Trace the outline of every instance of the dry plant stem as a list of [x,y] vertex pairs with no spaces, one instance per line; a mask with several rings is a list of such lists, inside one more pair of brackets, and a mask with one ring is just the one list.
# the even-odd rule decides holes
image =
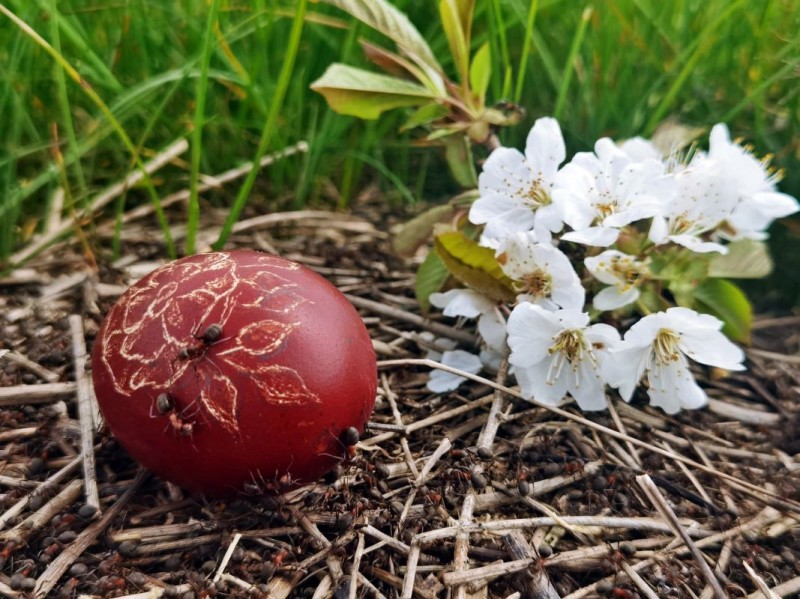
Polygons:
[[[76,217],[71,217],[62,221],[56,229],[49,231],[15,254],[11,256],[10,261],[11,265],[17,265],[27,260],[58,239],[66,234],[77,226]],[[141,169],[132,172],[122,181],[113,185],[89,202],[92,212],[97,211],[141,181],[144,175]],[[168,147],[144,165],[144,170],[149,175],[155,172],[186,151],[189,145],[186,139],[181,139]]]
[[752,348],[748,348],[747,353],[750,354],[769,359],[767,360],[781,361],[793,364],[800,364],[800,356],[790,355],[769,351]]
[[[547,526],[568,526],[573,528],[586,527],[601,527],[652,531],[666,533],[673,532],[668,524],[657,518],[639,517],[585,516],[543,516],[520,519],[492,520],[477,523],[466,526],[452,526],[419,533],[414,537],[414,541],[423,545],[443,539],[454,537],[458,532],[463,531],[470,533],[497,533],[523,529],[531,529]],[[708,537],[712,534],[695,523],[687,531],[690,535],[700,538]]]
[[[495,389],[494,398],[492,405],[490,409],[488,419],[478,438],[476,445],[478,449],[482,448],[491,451],[494,440],[500,425],[500,413],[504,410],[505,402],[502,391]],[[506,349],[496,376],[496,382],[501,385],[505,384],[509,366],[508,357],[509,350]]]
[[325,574],[321,579],[318,584],[311,598],[312,599],[323,599],[327,596],[332,595],[333,585],[333,581],[330,574]]
[[[558,593],[552,585],[544,568],[534,566],[526,575],[518,576],[518,582],[525,590],[525,596],[534,599],[559,599]],[[538,555],[525,538],[519,531],[513,531],[502,536],[502,540],[511,558],[520,559],[530,558],[536,560]]]
[[780,596],[771,590],[761,576],[760,577],[747,562],[745,559],[742,563],[748,575],[765,598],[766,599],[780,599]]
[[[453,567],[454,572],[462,572],[468,569],[469,534],[464,532],[457,532],[455,540]],[[465,498],[463,502],[459,519],[459,525],[464,526],[471,524],[475,500],[475,496],[474,492],[470,490]],[[467,595],[467,585],[459,585],[455,590],[453,597],[456,599],[466,599]]]
[[87,549],[108,526],[116,515],[130,500],[137,491],[147,476],[146,471],[140,470],[132,483],[119,499],[110,507],[104,513],[100,518],[84,529],[70,545],[66,546],[62,552],[55,558],[37,580],[33,595],[37,598],[43,598],[47,596],[61,577],[78,557]]
[[60,375],[45,368],[16,351],[9,351],[1,355],[4,359],[14,363],[30,371],[49,383],[55,383],[59,380]]
[[474,334],[426,319],[414,313],[389,305],[349,294],[345,294],[349,301],[355,306],[383,316],[386,316],[406,322],[422,329],[428,330],[438,335],[452,339],[473,346],[477,344],[477,338]]
[[[120,596],[116,599],[158,599],[167,593],[167,587],[162,587],[154,586],[145,592]],[[183,585],[172,586],[169,590],[177,596],[181,596],[185,593],[192,591],[192,586],[189,584],[181,584]]]
[[627,562],[623,561],[621,564],[623,571],[627,574],[629,578],[642,594],[649,599],[659,599],[659,597],[650,586]]
[[[201,193],[212,188],[220,188],[227,183],[246,176],[252,169],[252,162],[247,162],[236,168],[214,175],[204,177],[205,182],[198,186],[198,191]],[[308,151],[308,144],[303,140],[294,145],[263,157],[259,163],[262,168],[271,164],[280,159],[299,153],[304,153]],[[122,219],[123,224],[148,215],[153,212],[152,204],[148,203],[127,212]],[[188,188],[167,196],[161,202],[163,208],[177,202],[189,200],[190,194]]]
[[75,382],[65,382],[61,383],[50,383],[38,385],[19,385],[0,388],[0,407],[6,407],[18,405],[28,405],[50,403],[73,396],[75,394],[77,386]]
[[[679,468],[687,478],[691,482],[695,489],[702,498],[711,505],[715,505],[714,501],[705,490],[703,486],[685,464],[679,461],[675,461]],[[661,444],[669,451],[674,453],[674,449],[667,443],[665,442]]]
[[22,544],[33,534],[48,525],[53,517],[73,504],[80,494],[82,485],[80,479],[73,479],[64,489],[38,510],[23,520],[13,528],[0,535],[0,539],[7,541],[13,541],[18,545]]
[[[611,416],[619,432],[627,436],[627,432],[621,419],[613,403],[606,398],[606,402]],[[630,441],[625,440],[625,444],[626,444],[635,467],[641,467],[642,464],[635,447]]]
[[215,583],[219,581],[223,574],[229,562],[238,543],[242,536],[240,533],[236,533],[229,545],[223,557],[212,581]]
[[281,576],[273,576],[267,584],[268,589],[266,594],[271,599],[287,599],[291,594],[294,589],[304,576],[303,571],[297,571],[287,577]]
[[251,593],[257,590],[254,585],[226,572],[223,572],[220,579],[225,582],[227,582],[243,590],[248,593]]
[[715,414],[739,421],[743,423],[758,426],[777,426],[786,419],[782,415],[772,412],[750,409],[713,398],[709,398],[709,410]]
[[79,456],[62,468],[37,487],[33,492],[21,499],[0,516],[0,530],[11,520],[23,512],[29,503],[31,498],[37,495],[43,494],[56,485],[60,484],[69,475],[78,468],[82,461]]
[[[367,572],[373,577],[383,582],[392,586],[397,589],[403,589],[404,580],[393,574],[392,573],[377,567],[371,566],[366,566]],[[423,599],[438,599],[438,594],[419,588],[413,588],[413,594]]]
[[692,540],[686,530],[680,523],[674,512],[649,476],[645,474],[636,477],[636,481],[656,508],[664,517],[672,528],[674,532],[684,543],[689,549],[707,582],[712,588],[717,599],[726,599],[726,595],[702,553]]
[[363,533],[359,533],[358,536],[357,547],[354,555],[349,586],[349,591],[348,595],[349,599],[356,599],[358,586],[357,582],[359,579],[358,574],[360,574],[360,563],[363,555],[365,544],[365,537]]
[[[475,410],[493,402],[493,396],[490,395],[439,414],[435,414],[431,416],[408,425],[404,427],[407,434],[423,429],[436,424]],[[390,432],[386,432],[362,441],[363,445],[370,446],[377,445],[382,443],[397,436],[398,433]]]
[[81,435],[81,454],[83,466],[85,496],[86,504],[99,510],[100,504],[97,482],[94,448],[94,432],[98,423],[93,421],[92,396],[91,385],[86,374],[87,355],[82,320],[81,316],[72,314],[69,318],[69,323],[72,339],[74,366],[77,388],[77,398]]
[[412,542],[407,559],[406,571],[401,590],[401,599],[411,599],[415,584],[416,570],[421,550],[420,544]]
[[[771,593],[779,597],[784,597],[793,596],[800,591],[800,577],[795,578],[780,584],[770,589]],[[770,597],[765,595],[760,591],[748,595],[746,599],[770,599]]]
[[[714,570],[717,575],[723,575],[725,570],[727,569],[728,563],[732,554],[732,542],[730,538],[724,543],[722,548]],[[699,599],[712,599],[713,595],[713,590],[708,584],[706,586],[701,594]]]
[[[318,541],[324,548],[330,548],[332,544],[319,530],[317,526],[304,514],[295,508],[289,507],[290,511],[297,520],[299,524],[310,536]],[[339,580],[342,575],[342,569],[341,562],[338,557],[328,554],[326,560],[331,577],[334,582]]]
[[379,589],[363,574],[360,571],[358,574],[358,578],[361,583],[372,592],[376,599],[387,599],[387,597],[381,593]]
[[377,363],[379,368],[416,365],[440,369],[503,391],[509,395],[518,399],[528,401],[546,409],[560,416],[576,422],[615,438],[626,441],[668,458],[683,462],[707,473],[731,482],[745,492],[767,503],[775,505],[792,512],[800,514],[800,503],[779,496],[738,478],[685,457],[679,454],[673,454],[661,448],[614,430],[582,417],[556,407],[538,403],[533,400],[527,400],[518,392],[513,389],[500,385],[490,380],[471,373],[444,365],[429,359],[404,359],[381,361]]
[[536,561],[531,558],[498,563],[471,569],[461,572],[447,572],[442,575],[442,581],[447,585],[451,586],[479,582],[487,582],[497,577],[521,571],[527,568]]

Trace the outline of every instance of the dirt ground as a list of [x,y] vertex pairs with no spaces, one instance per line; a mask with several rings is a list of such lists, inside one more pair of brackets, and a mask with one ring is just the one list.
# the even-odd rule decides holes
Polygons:
[[[569,597],[785,597],[800,594],[800,317],[767,314],[757,320],[746,373],[696,372],[712,399],[709,408],[669,418],[638,397],[629,405],[612,396],[612,411],[586,415],[571,405],[552,411],[514,397],[514,378],[491,373],[486,381],[470,381],[448,394],[436,395],[424,388],[431,368],[421,361],[440,337],[452,337],[465,347],[474,342],[474,330],[434,314],[422,320],[413,294],[415,261],[402,261],[391,252],[389,227],[394,223],[368,202],[353,215],[306,211],[241,221],[230,245],[274,252],[315,269],[350,296],[368,326],[379,361],[379,393],[375,411],[354,455],[323,480],[279,496],[213,500],[191,495],[143,471],[79,403],[92,400],[86,358],[104,314],[128,285],[164,261],[158,230],[137,220],[125,227],[122,258],[95,271],[76,243],[53,246],[0,283],[0,590],[1,596],[196,597]],[[97,482],[100,510],[86,504],[86,467]],[[208,243],[221,216],[207,211]],[[106,240],[111,229],[100,227],[95,234]]]

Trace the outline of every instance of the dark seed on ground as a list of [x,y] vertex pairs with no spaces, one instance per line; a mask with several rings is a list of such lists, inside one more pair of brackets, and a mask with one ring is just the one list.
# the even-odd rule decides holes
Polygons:
[[493,458],[493,453],[491,449],[487,447],[479,447],[477,450],[477,455],[480,459],[487,460]]
[[30,577],[26,577],[22,579],[21,590],[25,592],[29,592],[34,590],[36,586],[36,579]]
[[634,555],[637,551],[635,546],[631,543],[627,542],[623,542],[619,544],[619,551],[624,555],[629,557]]
[[242,562],[244,559],[246,554],[245,550],[241,547],[235,547],[231,555],[231,560],[234,562]]
[[127,578],[130,583],[138,587],[141,587],[145,585],[147,581],[147,577],[143,573],[139,572],[131,572]]
[[608,479],[604,476],[600,475],[595,477],[592,481],[592,488],[596,491],[600,492],[604,490],[608,487]]
[[10,577],[9,584],[12,590],[21,590],[22,588],[23,581],[26,577],[20,573],[15,573]]
[[213,560],[209,560],[204,562],[201,566],[201,570],[208,573],[213,572],[216,568],[216,562],[212,561]]
[[484,489],[488,484],[487,478],[481,473],[475,470],[473,470],[471,474],[471,482],[473,487],[479,490]]
[[179,556],[173,555],[168,557],[164,563],[165,567],[169,570],[174,570],[178,568],[181,564],[181,559]]
[[45,501],[44,497],[41,495],[34,495],[29,501],[29,506],[31,510],[36,511],[40,509],[44,505]]
[[545,543],[541,543],[537,549],[538,553],[541,557],[546,558],[553,554],[553,549],[549,544]]

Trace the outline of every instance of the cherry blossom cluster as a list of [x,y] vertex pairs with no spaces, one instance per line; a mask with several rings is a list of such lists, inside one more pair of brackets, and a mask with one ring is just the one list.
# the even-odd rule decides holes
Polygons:
[[[540,118],[528,134],[524,153],[506,146],[495,149],[486,160],[479,181],[479,197],[470,208],[469,221],[483,227],[479,244],[494,250],[503,271],[513,284],[517,299],[513,306],[498,303],[469,288],[432,294],[429,301],[449,316],[476,320],[483,347],[480,355],[456,349],[440,354],[441,363],[475,374],[510,349],[509,361],[524,397],[555,406],[570,395],[583,410],[601,410],[607,407],[606,387],[616,388],[623,399],[629,402],[640,382],[645,381],[651,403],[668,413],[703,407],[709,400],[690,372],[688,360],[728,370],[743,370],[744,352],[724,336],[720,319],[680,306],[642,316],[623,335],[613,326],[591,320],[603,320],[604,312],[622,309],[639,301],[642,286],[650,282],[652,258],[675,246],[700,254],[728,252],[727,242],[743,239],[763,240],[772,221],[800,210],[797,199],[776,190],[776,174],[745,147],[731,140],[726,125],[718,124],[710,131],[709,150],[664,156],[652,142],[638,137],[619,144],[606,137],[597,141],[592,152],[577,153],[566,165],[566,148],[558,122],[552,118]],[[434,392],[454,389],[464,379],[443,371],[434,371],[428,386]],[[587,291],[578,272],[595,287],[606,285],[591,296],[591,316],[587,306]]]

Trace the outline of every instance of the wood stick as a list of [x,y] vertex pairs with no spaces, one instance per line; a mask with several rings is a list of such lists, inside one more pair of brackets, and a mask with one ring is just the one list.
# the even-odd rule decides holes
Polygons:
[[80,533],[77,538],[60,553],[49,565],[37,580],[34,592],[34,597],[44,599],[50,592],[61,577],[70,567],[75,560],[91,545],[135,494],[147,476],[147,471],[140,470],[133,482],[113,505],[107,509],[103,515]]
[[[42,235],[30,244],[11,256],[10,262],[12,266],[22,263],[29,259],[76,227],[78,219],[85,215],[70,217],[62,221],[59,226]],[[89,213],[97,211],[138,183],[144,178],[143,172],[137,169],[128,174],[122,181],[112,185],[89,202]],[[186,151],[189,146],[187,139],[181,138],[169,146],[144,165],[144,170],[149,175],[158,170]]]
[[219,581],[223,574],[229,562],[238,543],[242,536],[238,531],[233,537],[232,541],[229,544],[226,551],[212,580],[215,583]]
[[0,387],[0,407],[7,407],[17,405],[26,405],[50,403],[73,396],[75,394],[77,386],[75,382],[61,382],[59,383],[51,383],[36,385],[18,385],[6,387]]
[[[534,599],[559,599],[559,594],[553,586],[544,568],[540,567],[533,567],[517,577],[519,583],[525,590],[525,596]],[[531,547],[523,535],[518,530],[502,535],[502,540],[510,557],[516,560],[531,558],[535,565],[539,557],[534,548]]]
[[68,318],[72,339],[74,366],[77,388],[77,400],[81,434],[81,454],[83,466],[85,496],[86,504],[100,511],[100,502],[96,474],[94,447],[94,433],[96,429],[96,424],[93,419],[91,388],[86,372],[87,355],[82,320],[81,316],[73,314]]
[[[469,534],[464,532],[458,532],[456,535],[453,562],[453,570],[456,572],[462,572],[468,569]],[[475,503],[475,493],[470,490],[465,498],[463,502],[459,519],[459,525],[463,526],[467,526],[472,523],[473,512]],[[467,585],[459,585],[455,590],[454,599],[466,599],[467,595]]]
[[360,574],[360,564],[363,554],[365,546],[365,537],[363,533],[359,533],[356,550],[353,558],[353,562],[351,572],[348,595],[349,599],[356,599],[357,595],[358,584],[357,583],[359,579],[358,574]]
[[656,508],[664,517],[674,532],[684,543],[689,549],[707,582],[712,588],[717,599],[726,599],[726,595],[699,548],[695,544],[686,530],[680,523],[676,515],[649,476],[645,474],[636,477],[636,481],[646,494]]
[[17,545],[21,545],[33,534],[48,525],[54,516],[72,505],[80,494],[82,483],[79,479],[74,479],[59,493],[35,512],[7,531],[1,534],[0,538],[7,541],[14,541]]

